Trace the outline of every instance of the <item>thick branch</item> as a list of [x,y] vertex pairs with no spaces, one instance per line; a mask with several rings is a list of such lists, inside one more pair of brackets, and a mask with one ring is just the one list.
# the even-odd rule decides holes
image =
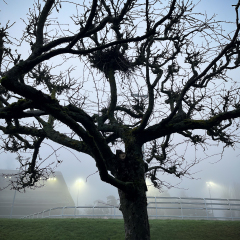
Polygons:
[[34,45],[34,51],[37,51],[42,47],[43,43],[43,32],[45,24],[46,21],[50,11],[52,7],[55,2],[55,0],[47,0],[47,1],[41,12],[37,25],[36,38],[36,43]]
[[143,131],[142,135],[141,133],[141,138],[142,142],[146,142],[151,141],[158,138],[163,137],[169,134],[185,131],[194,129],[198,129],[207,130],[217,125],[221,122],[225,120],[232,119],[240,117],[240,109],[235,109],[237,110],[230,111],[223,113],[221,113],[217,115],[206,120],[196,120],[186,119],[177,123],[176,123],[171,124],[171,121],[170,123],[165,125],[165,124],[160,123],[150,127]]
[[196,74],[191,77],[181,92],[181,94],[180,94],[175,107],[171,114],[165,119],[161,122],[165,123],[169,122],[174,116],[178,110],[181,104],[184,97],[187,92],[196,82],[201,80],[208,72],[211,68],[215,66],[218,61],[226,54],[228,50],[232,48],[236,43],[239,34],[240,28],[240,23],[239,25],[238,23],[237,28],[232,39],[223,49],[212,61],[202,72],[201,74],[197,75]]

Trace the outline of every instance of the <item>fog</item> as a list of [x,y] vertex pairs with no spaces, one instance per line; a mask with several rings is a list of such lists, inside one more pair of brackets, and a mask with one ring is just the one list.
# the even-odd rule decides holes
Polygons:
[[[205,160],[193,167],[190,172],[191,172],[194,179],[190,179],[183,177],[183,179],[179,179],[175,177],[164,174],[159,176],[160,179],[172,184],[174,186],[169,189],[163,188],[162,190],[163,194],[168,192],[172,197],[181,197],[185,196],[190,197],[196,197],[207,198],[211,196],[213,198],[236,198],[235,194],[232,188],[237,184],[240,184],[239,174],[240,164],[238,152],[230,148],[225,151],[222,158],[219,162],[215,162],[213,158]],[[106,196],[113,195],[118,199],[118,193],[116,188],[108,184],[101,181],[96,168],[94,160],[86,154],[75,153],[78,159],[71,153],[65,150],[59,150],[58,155],[63,161],[55,171],[61,171],[67,184],[70,193],[75,203],[82,206],[92,204],[94,201],[99,200],[106,201]],[[1,153],[0,169],[6,169],[10,170],[18,168],[18,163],[15,159],[16,155]],[[158,189],[154,190],[152,186],[150,186],[147,180],[148,188],[148,196],[158,196],[159,194]],[[213,184],[209,189],[207,182],[212,182]]]
[[[180,179],[166,174],[158,176],[162,180],[170,183],[173,187],[170,189],[163,188],[162,191],[167,191],[172,196],[178,197],[184,195],[191,197],[209,197],[220,198],[225,196],[226,188],[232,189],[234,185],[239,186],[240,182],[239,172],[240,170],[240,153],[239,149],[240,145],[237,143],[235,149],[231,148],[226,148],[222,156],[218,155],[206,159],[191,168],[190,172],[192,173],[191,177]],[[63,148],[56,152],[58,156],[63,161],[55,171],[61,171],[64,177],[73,199],[79,205],[84,205],[91,204],[96,200],[101,200],[106,201],[106,196],[113,195],[118,199],[117,188],[105,183],[100,180],[94,160],[87,155],[67,150]],[[5,0],[7,4],[0,0],[0,18],[1,26],[4,26],[9,19],[12,22],[16,21],[16,26],[9,32],[14,31],[14,36],[19,37],[24,26],[19,17],[24,17],[33,1],[15,1]],[[218,20],[234,21],[234,9],[231,5],[236,4],[237,0],[202,0],[195,11],[208,12],[211,16],[215,11]],[[18,155],[1,152],[0,157],[0,169],[15,169],[19,167],[18,163],[15,159]],[[45,144],[41,150],[41,157],[46,158],[52,153],[52,149]],[[215,146],[216,147],[209,147],[209,155],[213,155],[221,152],[223,148]],[[195,153],[190,149],[187,154],[187,160],[191,161],[192,157]],[[157,194],[157,191],[154,191],[152,186],[148,186],[149,190],[149,194]],[[199,149],[198,158],[205,158],[205,155]],[[50,163],[55,160],[54,154],[46,161]],[[239,76],[240,71],[236,70],[233,77],[240,81],[234,76]],[[56,149],[59,147],[57,144],[48,142]],[[214,183],[209,187],[206,182]],[[232,197],[230,189],[228,198]],[[76,182],[81,179],[80,183]]]

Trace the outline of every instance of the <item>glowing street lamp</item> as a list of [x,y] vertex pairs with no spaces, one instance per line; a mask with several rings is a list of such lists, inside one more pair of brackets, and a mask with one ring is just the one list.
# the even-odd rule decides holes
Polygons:
[[208,186],[214,186],[216,184],[214,183],[210,181],[211,182],[206,182]]
[[[207,185],[209,190],[209,193],[211,201],[211,207],[212,207],[212,203],[211,192],[210,190],[212,186],[213,187],[215,184],[214,183],[210,181],[211,182],[206,182]],[[212,209],[212,213],[213,213],[213,209]]]
[[207,185],[209,189],[210,199],[211,197],[211,195],[210,188],[214,186],[215,184],[212,182],[206,182]]
[[[56,177],[51,177],[46,180],[50,181],[56,181]],[[41,179],[41,178],[40,177],[40,179]]]
[[77,195],[77,207],[78,205],[78,198],[80,187],[83,181],[80,179],[79,178],[76,182],[78,190]]

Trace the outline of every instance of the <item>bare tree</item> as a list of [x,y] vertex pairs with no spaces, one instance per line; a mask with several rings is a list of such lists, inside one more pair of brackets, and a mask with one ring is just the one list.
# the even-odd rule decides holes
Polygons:
[[[194,6],[188,1],[171,0],[167,1],[103,0],[93,0],[91,4],[63,1],[46,0],[37,2],[27,15],[26,26],[22,41],[27,42],[30,48],[30,53],[25,60],[14,50],[13,40],[8,35],[9,24],[2,28],[0,34],[0,56],[1,70],[0,107],[2,150],[20,153],[18,159],[21,165],[17,179],[11,186],[18,190],[36,186],[40,178],[48,177],[60,160],[56,159],[56,164],[43,167],[40,156],[42,143],[47,139],[90,156],[95,160],[101,180],[118,188],[120,199],[120,209],[123,213],[126,239],[150,239],[149,225],[148,221],[145,176],[151,180],[155,187],[159,188],[163,185],[158,173],[164,172],[180,178],[189,174],[189,168],[200,160],[194,157],[187,158],[185,154],[190,146],[204,149],[212,142],[223,143],[222,147],[233,146],[238,140],[237,132],[240,117],[239,84],[228,76],[228,71],[238,68],[240,64],[239,35],[240,26],[238,12],[240,1],[236,1],[236,19],[234,33],[225,33],[221,27],[221,23],[202,14],[193,14]],[[63,4],[75,4],[77,13],[71,16],[73,24],[65,26],[52,17],[57,12],[61,14]],[[24,159],[23,154],[24,150],[32,153],[31,159]],[[70,67],[74,56],[75,67]],[[66,126],[68,130],[60,128],[59,124]],[[145,143],[145,157],[142,148]],[[91,93],[87,92],[87,87],[91,88]]]

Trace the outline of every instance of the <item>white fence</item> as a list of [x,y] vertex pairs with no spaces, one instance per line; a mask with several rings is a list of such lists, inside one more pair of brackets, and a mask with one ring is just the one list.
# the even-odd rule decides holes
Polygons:
[[[165,218],[176,219],[212,219],[235,220],[240,220],[240,199],[230,199],[208,198],[191,198],[169,197],[148,197],[148,212],[149,218],[154,219],[161,219]],[[119,209],[119,206],[106,205],[104,206],[83,206],[61,207],[53,208],[29,215],[22,217],[25,218],[67,218],[71,217],[76,218],[122,218],[122,214]]]
[[191,198],[169,197],[148,197],[148,201],[149,205],[148,206],[149,218],[168,218],[191,219],[215,219],[236,220],[240,220],[240,199],[230,199],[208,198]]

